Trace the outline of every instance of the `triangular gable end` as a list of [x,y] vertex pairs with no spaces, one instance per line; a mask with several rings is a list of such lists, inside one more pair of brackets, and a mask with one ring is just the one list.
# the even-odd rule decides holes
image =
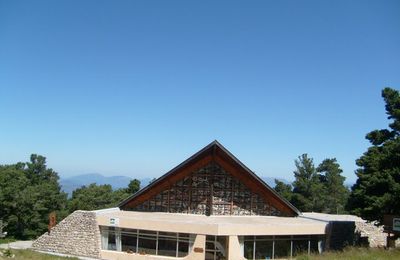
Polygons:
[[301,213],[292,205],[278,194],[218,142],[214,141],[194,155],[146,187],[120,203],[119,207],[123,210],[185,213],[212,215],[263,215],[286,216],[296,216]]

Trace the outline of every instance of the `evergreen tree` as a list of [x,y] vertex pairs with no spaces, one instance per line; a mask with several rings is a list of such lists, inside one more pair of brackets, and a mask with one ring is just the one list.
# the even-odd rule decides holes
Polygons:
[[323,212],[334,214],[344,213],[344,208],[348,197],[349,191],[344,185],[345,177],[340,174],[343,172],[336,160],[336,158],[331,159],[326,159],[318,166],[317,171],[320,175],[320,179],[324,187],[323,193],[324,207]]
[[292,185],[288,184],[285,183],[276,179],[275,180],[275,184],[274,190],[276,191],[284,198],[288,201],[291,201],[293,196]]
[[131,195],[135,193],[140,190],[140,186],[141,184],[140,180],[134,179],[132,180],[131,180],[126,189],[126,193],[130,194]]
[[315,168],[312,158],[309,158],[307,154],[300,155],[295,161],[296,169],[294,172],[295,180],[293,183],[293,194],[291,202],[301,211],[307,212],[308,211],[312,211],[321,212],[324,206],[321,198],[322,194],[323,187]]
[[368,220],[382,222],[384,214],[400,214],[400,96],[399,91],[389,88],[385,88],[382,92],[382,97],[384,98],[386,111],[389,120],[392,120],[389,125],[389,129],[375,130],[367,134],[366,137],[372,145],[355,163],[360,167],[356,170],[357,182],[353,186],[347,207],[351,212],[360,216]]
[[69,200],[68,207],[71,213],[77,210],[95,210],[105,208],[109,206],[112,207],[115,205],[110,205],[114,202],[112,194],[113,192],[111,185],[98,185],[93,183],[87,186],[83,186],[73,191],[71,199]]
[[83,186],[74,190],[71,199],[69,200],[68,207],[71,213],[76,210],[95,210],[107,208],[116,207],[118,203],[129,196],[129,193],[126,192],[126,189],[119,189],[115,191],[112,190],[112,186],[108,184],[104,185],[98,185],[93,183],[88,186]]

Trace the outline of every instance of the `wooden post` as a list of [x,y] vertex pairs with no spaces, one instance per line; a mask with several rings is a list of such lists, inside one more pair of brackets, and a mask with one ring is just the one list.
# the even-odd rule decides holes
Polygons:
[[51,229],[55,226],[57,221],[56,220],[56,211],[55,213],[54,211],[50,213],[49,216],[48,234],[50,235]]
[[388,235],[386,239],[386,244],[387,248],[395,248],[395,244],[396,240],[395,236],[391,236],[391,233],[388,233]]
[[167,211],[169,214],[170,210],[170,195],[171,185],[169,185],[168,190],[167,197],[168,201],[167,202]]
[[188,196],[189,196],[188,201],[189,199],[188,206],[188,214],[191,213],[191,209],[192,197],[192,184],[193,178],[192,180],[193,174],[190,174],[189,177],[189,181]]
[[0,238],[1,238],[5,237],[7,233],[5,232],[3,232],[3,228],[7,226],[7,223],[6,223],[1,220],[0,221]]

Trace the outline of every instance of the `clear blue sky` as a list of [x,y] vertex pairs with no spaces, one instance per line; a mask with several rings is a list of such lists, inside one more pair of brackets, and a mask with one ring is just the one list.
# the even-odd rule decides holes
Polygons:
[[326,157],[337,157],[349,182],[355,181],[355,161],[370,145],[363,137],[371,130],[388,126],[380,90],[386,86],[400,89],[400,1],[124,1],[0,1],[0,164],[29,160],[30,153],[38,153],[48,158],[48,165],[64,176],[94,172],[110,175],[125,175],[135,177],[158,177],[216,138],[258,175],[293,179],[294,158],[307,152],[318,163]]

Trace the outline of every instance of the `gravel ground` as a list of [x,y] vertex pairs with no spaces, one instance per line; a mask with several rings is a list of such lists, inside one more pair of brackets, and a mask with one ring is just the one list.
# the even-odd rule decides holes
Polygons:
[[27,249],[31,248],[32,244],[33,241],[17,241],[13,242],[4,244],[0,244],[0,248],[5,249],[9,248],[14,249]]

